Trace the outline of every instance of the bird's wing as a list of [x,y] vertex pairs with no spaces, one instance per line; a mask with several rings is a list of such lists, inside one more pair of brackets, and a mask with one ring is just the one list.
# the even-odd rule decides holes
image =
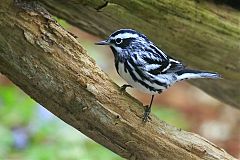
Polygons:
[[180,62],[172,58],[169,58],[169,65],[165,68],[167,69],[163,70],[163,72],[170,73],[179,71],[185,69],[186,66]]
[[146,62],[142,67],[144,70],[151,74],[156,75],[161,73],[166,70],[166,69],[169,65],[169,61],[167,60],[151,59],[153,58],[149,59],[148,57],[145,57],[144,59]]
[[180,62],[162,52],[161,50],[157,49],[158,52],[152,52],[152,50],[145,50],[145,54],[141,54],[141,59],[146,63],[140,63],[142,64],[141,68],[151,74],[155,75],[159,74],[176,72],[181,70],[185,68],[185,66]]

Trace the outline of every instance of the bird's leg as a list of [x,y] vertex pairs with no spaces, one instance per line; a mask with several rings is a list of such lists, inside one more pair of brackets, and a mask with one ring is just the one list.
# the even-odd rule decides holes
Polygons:
[[151,108],[154,97],[154,95],[152,95],[150,103],[151,104],[143,107],[145,107],[143,119],[143,122],[147,122],[148,119],[152,119],[149,117],[150,111],[151,113]]
[[121,93],[122,93],[126,92],[126,88],[129,87],[133,87],[131,85],[125,84],[124,85],[120,87],[120,89]]

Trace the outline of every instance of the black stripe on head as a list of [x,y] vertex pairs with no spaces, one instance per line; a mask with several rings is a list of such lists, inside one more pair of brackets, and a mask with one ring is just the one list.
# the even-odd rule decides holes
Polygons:
[[110,37],[114,37],[120,34],[128,33],[132,34],[136,34],[140,37],[141,37],[147,41],[148,42],[149,42],[148,38],[143,34],[140,33],[135,30],[131,29],[121,29],[119,30],[118,30],[111,34]]
[[130,29],[122,29],[118,30],[111,34],[110,37],[114,37],[119,34],[128,33],[134,34],[138,34],[138,32],[134,30]]
[[123,48],[127,48],[130,44],[135,38],[126,38],[121,40],[122,42],[118,44],[114,41],[116,40],[111,40],[110,43],[115,44],[115,46],[125,49]]

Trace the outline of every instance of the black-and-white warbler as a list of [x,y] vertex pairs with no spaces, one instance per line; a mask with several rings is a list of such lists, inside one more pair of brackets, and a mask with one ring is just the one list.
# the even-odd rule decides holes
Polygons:
[[115,66],[118,73],[128,84],[123,85],[121,88],[124,92],[127,87],[135,87],[140,90],[144,92],[152,95],[150,103],[145,109],[143,120],[145,123],[149,116],[151,110],[151,106],[153,101],[154,95],[162,92],[175,83],[179,81],[188,79],[205,78],[217,79],[221,76],[217,73],[209,72],[205,71],[189,69],[185,67],[182,63],[167,55],[162,51],[155,45],[144,35],[134,30],[130,29],[120,29],[111,34],[107,39],[96,43],[98,45],[109,45],[114,55],[115,61]]

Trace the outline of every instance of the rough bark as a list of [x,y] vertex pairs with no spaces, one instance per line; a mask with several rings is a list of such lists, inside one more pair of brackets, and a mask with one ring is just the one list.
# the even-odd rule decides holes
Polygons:
[[122,95],[119,91],[119,87],[109,79],[107,75],[100,70],[74,37],[73,37],[54,21],[45,10],[38,6],[20,2],[13,4],[12,0],[0,1],[0,72],[4,74],[34,99],[64,121],[89,137],[123,157],[129,159],[164,159],[177,160],[181,159],[188,160],[198,159],[215,160],[233,160],[234,158],[228,154],[222,149],[203,138],[195,134],[183,131],[162,122],[153,117],[151,122],[143,124],[141,120],[143,111],[142,106],[139,102],[128,95]]
[[51,0],[42,0],[41,3],[53,14],[66,20],[82,29],[99,36],[105,38],[113,31],[120,28],[134,28],[144,33],[160,47],[171,55],[181,60],[190,66],[195,68],[216,71],[223,75],[224,80],[220,81],[210,81],[204,80],[191,82],[218,99],[234,106],[240,108],[240,48],[240,11],[224,5],[215,5],[212,1],[204,0],[140,0],[108,0],[108,4],[103,0],[95,0],[91,1],[85,0],[71,0],[67,1]]

